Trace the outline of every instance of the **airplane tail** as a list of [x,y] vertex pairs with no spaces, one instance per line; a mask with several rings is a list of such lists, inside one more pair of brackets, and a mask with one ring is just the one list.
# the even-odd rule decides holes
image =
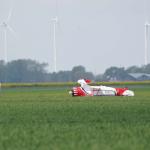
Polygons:
[[81,79],[77,81],[81,86],[84,85],[88,84],[92,81],[91,80],[85,79]]
[[77,81],[81,86],[81,87],[85,92],[87,95],[91,95],[92,93],[90,85],[87,85],[92,81],[90,80],[85,79],[81,79]]

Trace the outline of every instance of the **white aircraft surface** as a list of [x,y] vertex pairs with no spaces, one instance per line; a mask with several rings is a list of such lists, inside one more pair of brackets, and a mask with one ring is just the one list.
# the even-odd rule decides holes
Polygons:
[[73,96],[134,96],[134,92],[130,90],[127,88],[117,88],[100,85],[98,86],[91,86],[87,84],[90,83],[90,80],[81,79],[77,81],[80,85],[79,87],[73,87],[71,91],[69,91],[69,95],[70,94]]

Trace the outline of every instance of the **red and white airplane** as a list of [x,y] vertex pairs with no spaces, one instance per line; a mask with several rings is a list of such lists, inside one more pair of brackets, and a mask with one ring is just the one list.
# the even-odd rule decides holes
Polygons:
[[117,88],[105,86],[102,85],[98,86],[92,86],[88,85],[91,81],[89,80],[81,79],[77,81],[81,86],[79,87],[73,87],[71,91],[69,91],[69,95],[70,94],[73,96],[134,96],[134,92],[130,90],[127,88]]

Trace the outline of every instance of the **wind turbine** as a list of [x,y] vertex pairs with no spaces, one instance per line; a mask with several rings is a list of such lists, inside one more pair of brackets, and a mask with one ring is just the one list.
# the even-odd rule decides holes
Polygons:
[[147,22],[145,24],[145,65],[147,65],[148,61],[148,39],[149,35],[148,37],[150,24]]
[[8,16],[6,19],[7,20],[4,20],[1,24],[0,22],[0,27],[3,29],[4,33],[4,60],[7,65],[8,60],[7,55],[7,32],[9,31],[15,36],[16,36],[16,32],[14,30],[10,25],[9,23],[12,15],[12,9],[10,9]]
[[54,58],[54,72],[57,72],[57,55],[56,42],[56,26],[58,22],[58,17],[57,16],[53,18],[52,17],[53,27],[53,44]]

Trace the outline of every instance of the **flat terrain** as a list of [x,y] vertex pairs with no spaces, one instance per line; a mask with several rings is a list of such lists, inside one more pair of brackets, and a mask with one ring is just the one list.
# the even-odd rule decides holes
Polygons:
[[146,150],[150,149],[150,86],[133,87],[135,93],[135,97],[71,97],[68,93],[69,88],[59,88],[55,89],[51,88],[23,88],[1,89],[0,96],[0,150],[101,150]]

